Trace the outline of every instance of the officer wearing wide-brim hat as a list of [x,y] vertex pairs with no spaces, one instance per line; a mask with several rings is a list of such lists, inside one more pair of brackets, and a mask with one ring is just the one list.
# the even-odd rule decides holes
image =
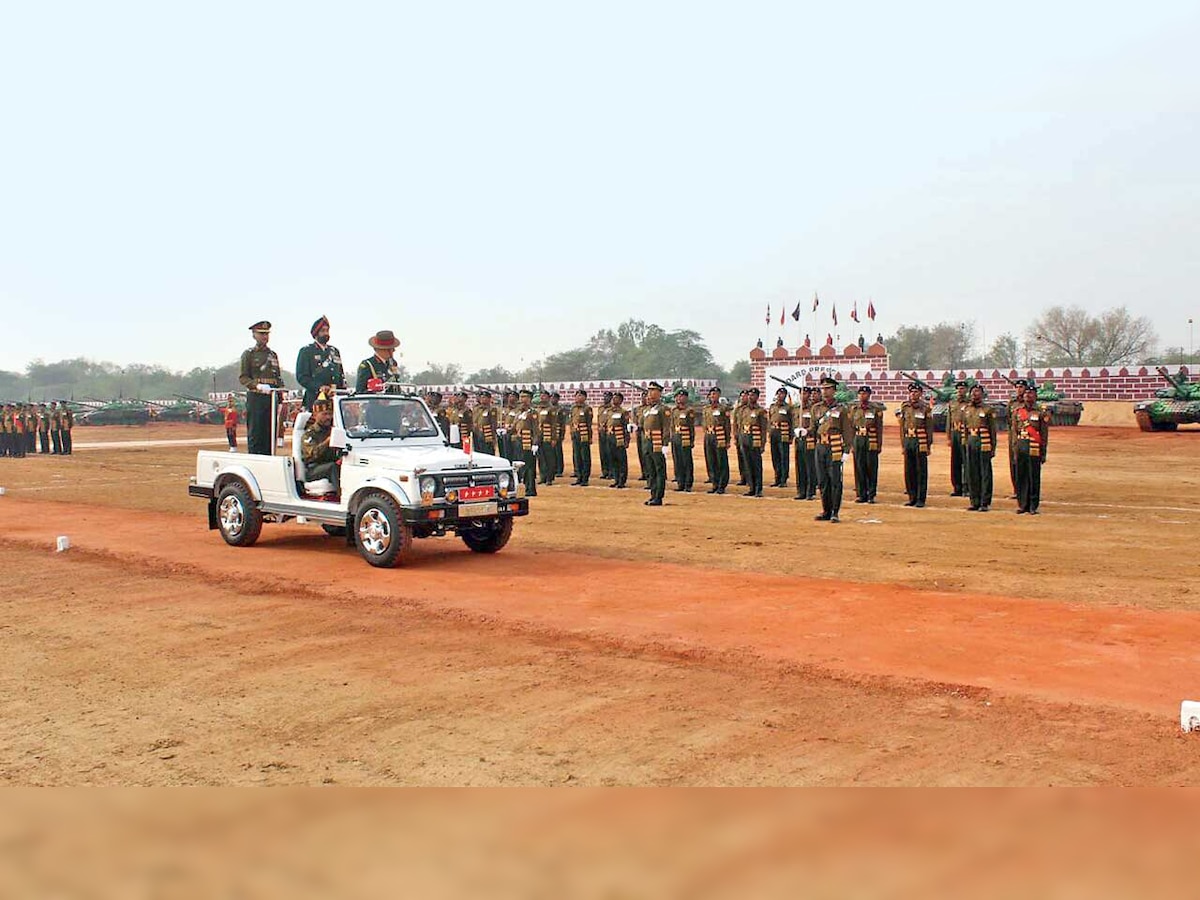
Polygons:
[[374,350],[374,354],[361,362],[357,368],[356,393],[381,391],[386,383],[399,380],[399,368],[394,358],[395,350],[399,347],[400,343],[391,330],[380,330],[367,341]]
[[239,381],[247,390],[246,406],[247,444],[249,453],[272,454],[271,414],[272,405],[276,397],[273,390],[284,387],[278,356],[268,346],[271,322],[263,320],[253,324],[250,328],[256,344],[241,354]]
[[330,323],[327,317],[323,315],[311,325],[310,332],[314,342],[302,348],[298,354],[295,371],[297,378],[304,390],[303,406],[310,409],[320,389],[327,385],[336,388],[345,388],[345,381],[343,363],[338,349],[329,343],[330,331]]

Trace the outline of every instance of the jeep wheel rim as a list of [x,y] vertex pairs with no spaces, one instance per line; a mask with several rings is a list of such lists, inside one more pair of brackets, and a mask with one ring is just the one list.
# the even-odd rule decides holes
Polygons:
[[230,495],[224,498],[221,502],[219,510],[219,518],[222,530],[231,537],[238,537],[244,525],[244,510],[238,497]]
[[368,553],[378,556],[382,554],[389,548],[392,539],[391,526],[386,516],[378,509],[373,508],[366,511],[361,517],[358,528],[358,536],[360,544]]

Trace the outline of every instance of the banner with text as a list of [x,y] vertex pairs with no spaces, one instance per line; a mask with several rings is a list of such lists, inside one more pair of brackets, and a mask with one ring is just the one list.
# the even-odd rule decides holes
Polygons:
[[[811,377],[814,385],[822,376],[831,375],[843,380],[853,374],[862,379],[871,369],[870,363],[865,361],[853,363],[843,362],[825,363],[816,360],[799,365],[791,364],[765,367],[765,394],[772,397],[779,387],[787,387],[776,380],[789,381],[803,387],[806,377]],[[789,396],[792,400],[798,400],[799,391],[791,388],[787,388]]]

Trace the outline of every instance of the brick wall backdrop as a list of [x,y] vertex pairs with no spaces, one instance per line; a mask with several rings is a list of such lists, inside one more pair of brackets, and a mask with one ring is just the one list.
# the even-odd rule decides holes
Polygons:
[[[1154,391],[1167,385],[1153,366],[1120,367],[987,370],[959,370],[951,373],[957,378],[973,377],[982,384],[989,395],[1002,396],[1011,393],[1012,388],[1000,375],[1012,378],[1033,377],[1040,383],[1051,379],[1066,398],[1083,401],[1135,401],[1153,397]],[[871,384],[874,399],[892,402],[906,400],[908,382],[900,371],[890,370],[886,347],[875,343],[862,352],[854,344],[839,352],[829,344],[814,353],[803,347],[794,351],[779,346],[768,352],[760,347],[750,350],[752,384],[771,393],[776,385],[765,386],[766,367],[793,365],[798,366],[818,364],[835,368],[840,364],[870,364],[870,371],[861,376],[852,373],[844,379],[849,385]],[[914,373],[930,385],[939,386],[947,370],[927,370]],[[1187,367],[1167,367],[1173,376],[1181,372],[1189,380],[1196,380]],[[807,383],[815,384],[817,379],[810,376]]]

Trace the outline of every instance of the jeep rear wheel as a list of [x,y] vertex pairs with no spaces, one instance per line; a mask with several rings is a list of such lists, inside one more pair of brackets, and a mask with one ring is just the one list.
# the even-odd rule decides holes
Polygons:
[[460,536],[466,545],[473,551],[479,553],[496,553],[506,545],[511,536],[513,528],[513,518],[505,518],[478,522],[468,528],[460,529]]
[[355,514],[354,525],[355,544],[363,558],[374,567],[391,567],[397,565],[402,555],[412,546],[412,529],[402,523],[399,508],[391,497],[383,494],[373,494],[360,504]]
[[248,489],[240,482],[233,482],[223,487],[217,497],[217,526],[224,540],[231,546],[246,547],[253,545],[260,535],[263,523],[262,515]]

